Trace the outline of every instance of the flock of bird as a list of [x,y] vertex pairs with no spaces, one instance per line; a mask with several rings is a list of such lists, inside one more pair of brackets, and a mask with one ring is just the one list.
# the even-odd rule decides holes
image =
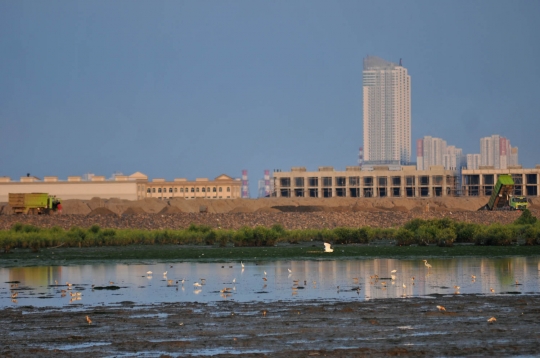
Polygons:
[[[389,283],[388,279],[382,278],[375,274],[370,276],[369,284],[375,286],[385,291],[389,284],[394,285],[397,281],[397,270],[395,269],[390,271]],[[81,300],[83,294],[79,291],[74,291],[72,283],[66,281],[65,288],[59,291],[61,297],[70,296],[70,302]],[[299,291],[306,288],[307,284],[307,280],[302,280],[292,277],[293,272],[291,268],[287,268],[288,274],[288,278],[292,278],[292,283],[291,288],[293,296],[297,295]],[[168,287],[176,287],[176,291],[181,286],[183,291],[186,278],[178,279],[167,279],[168,271],[163,271],[163,277]],[[233,278],[229,285],[219,289],[219,293],[222,298],[230,298],[236,289],[236,278]],[[358,295],[361,290],[358,277],[353,277],[351,285],[346,287],[345,290],[350,291],[355,291]],[[201,278],[193,283],[194,293],[198,295],[206,284],[206,278]],[[13,283],[10,287],[12,291],[11,298],[14,303],[17,303],[18,292],[13,291],[18,289],[18,283]],[[262,277],[264,284],[262,288],[266,290],[268,278],[267,272],[263,271],[264,275]],[[324,252],[329,253],[334,252],[329,243],[324,243]],[[427,260],[423,260],[424,264],[427,269],[429,275],[432,266]],[[402,297],[407,297],[405,280],[401,285],[403,290]],[[146,271],[146,278],[152,279],[153,271]],[[435,307],[441,312],[446,312],[445,307],[438,305]],[[415,277],[410,277],[410,285],[415,286]],[[454,285],[455,293],[459,295],[460,286]],[[492,323],[496,321],[496,317],[491,317],[487,322]],[[317,281],[311,280],[313,288],[317,288]],[[86,320],[88,324],[92,324],[90,317],[86,315]],[[242,273],[245,269],[244,262],[240,262]],[[476,279],[476,275],[471,275],[471,281],[474,283]],[[114,285],[114,281],[109,281],[109,285]],[[337,292],[340,293],[340,286],[337,286]],[[494,293],[494,289],[490,287],[490,292]],[[55,281],[55,286],[60,286],[56,280]],[[266,316],[267,311],[263,311],[263,316]],[[92,285],[93,292],[95,285]],[[519,285],[518,280],[515,285]],[[233,266],[228,267],[233,269]]]

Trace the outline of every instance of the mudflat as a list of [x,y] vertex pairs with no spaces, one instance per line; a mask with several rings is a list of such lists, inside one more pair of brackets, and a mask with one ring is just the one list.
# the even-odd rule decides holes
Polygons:
[[441,356],[510,356],[539,354],[540,330],[540,295],[443,295],[420,298],[381,299],[355,302],[323,301],[303,301],[239,303],[231,300],[225,300],[210,304],[196,303],[172,303],[153,305],[137,305],[132,302],[123,302],[119,305],[101,307],[77,305],[61,308],[38,308],[30,306],[16,306],[2,310],[0,317],[0,357],[55,357],[59,355],[83,357],[175,357],[194,356],[297,357],[320,356],[334,357]]

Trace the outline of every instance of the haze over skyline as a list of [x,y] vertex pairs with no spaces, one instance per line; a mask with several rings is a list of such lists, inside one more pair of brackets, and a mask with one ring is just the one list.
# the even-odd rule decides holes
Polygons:
[[313,171],[319,166],[333,166],[338,170],[357,163],[358,147],[362,145],[362,59],[370,54],[397,63],[401,57],[411,77],[412,143],[426,135],[442,138],[467,153],[480,153],[480,138],[499,133],[519,148],[519,161],[525,168],[540,164],[538,156],[540,69],[535,60],[539,58],[540,2],[532,1],[376,1],[279,1],[273,2],[225,1],[188,2],[174,1],[92,1],[0,1],[0,175],[17,179],[29,172],[39,177],[93,174],[110,176],[114,172],[143,172],[151,178],[200,177],[213,178],[223,173],[240,178],[242,169],[249,170],[251,197],[256,196],[256,186],[265,169],[289,170],[291,166],[304,166]]

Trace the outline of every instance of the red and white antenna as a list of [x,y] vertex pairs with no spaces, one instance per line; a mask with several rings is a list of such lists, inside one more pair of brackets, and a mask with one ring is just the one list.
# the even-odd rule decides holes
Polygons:
[[264,173],[264,191],[265,197],[269,197],[270,195],[270,172],[269,170],[265,170]]
[[248,174],[247,170],[242,170],[242,186],[241,197],[244,198],[249,198],[249,189],[248,178]]
[[358,161],[358,165],[361,166],[363,165],[364,161],[364,153],[363,146],[362,146],[360,147],[359,148]]

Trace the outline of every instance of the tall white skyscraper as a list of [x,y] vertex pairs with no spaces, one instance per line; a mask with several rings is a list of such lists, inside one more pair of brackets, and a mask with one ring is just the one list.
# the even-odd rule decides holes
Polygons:
[[409,163],[411,158],[411,112],[410,77],[406,69],[400,64],[395,64],[374,56],[369,56],[364,59],[363,68],[363,124],[364,160],[365,164],[402,164]]

